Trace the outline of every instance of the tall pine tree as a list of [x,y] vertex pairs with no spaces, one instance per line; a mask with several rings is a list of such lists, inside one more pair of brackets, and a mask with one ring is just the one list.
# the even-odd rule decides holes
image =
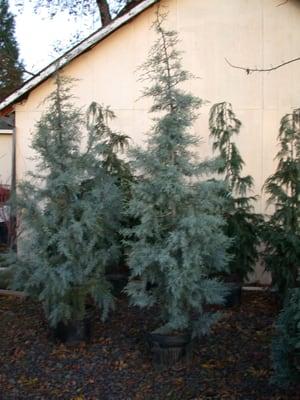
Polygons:
[[0,81],[0,102],[22,84],[23,65],[19,59],[19,54],[18,45],[15,36],[15,26],[14,17],[9,10],[9,4],[8,0],[1,0],[0,5]]
[[222,183],[206,179],[207,175],[216,171],[218,164],[213,160],[199,162],[192,151],[200,140],[189,132],[202,101],[191,94],[184,91],[180,86],[192,76],[182,68],[180,54],[176,48],[178,41],[177,32],[165,30],[163,25],[164,17],[158,12],[154,26],[158,37],[143,68],[143,76],[150,82],[149,87],[145,89],[144,95],[153,99],[151,110],[156,115],[146,149],[136,148],[132,154],[134,158],[133,163],[140,177],[133,186],[132,199],[129,204],[129,214],[140,222],[128,231],[130,251],[129,264],[131,275],[127,290],[133,304],[143,307],[149,307],[155,304],[160,308],[157,333],[169,333],[191,329],[194,335],[206,333],[215,316],[204,313],[204,305],[223,302],[223,284],[209,277],[212,272],[224,270],[228,260],[226,252],[229,242],[222,229],[224,222],[221,215],[223,201],[219,194]]

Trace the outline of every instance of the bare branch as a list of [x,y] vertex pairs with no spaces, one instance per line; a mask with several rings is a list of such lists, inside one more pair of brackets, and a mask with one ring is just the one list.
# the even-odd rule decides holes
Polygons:
[[287,3],[288,1],[289,0],[285,0],[283,1],[279,4],[275,7],[277,7],[281,6]]
[[23,73],[25,73],[33,77],[35,76],[35,74],[31,72],[26,69],[21,65],[20,64]]
[[267,68],[252,68],[234,65],[226,58],[225,59],[225,60],[230,67],[243,70],[248,74],[249,74],[253,72],[269,72],[280,68],[294,62],[300,61],[300,57],[296,57],[296,58],[288,60],[289,61],[284,62],[273,67],[274,66]]

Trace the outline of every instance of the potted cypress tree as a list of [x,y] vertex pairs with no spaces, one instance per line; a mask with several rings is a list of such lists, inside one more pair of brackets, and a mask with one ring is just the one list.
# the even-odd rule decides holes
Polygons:
[[158,37],[146,62],[142,67],[143,77],[150,81],[150,85],[144,90],[144,95],[153,99],[152,112],[157,114],[145,149],[139,148],[132,150],[133,162],[138,177],[132,187],[132,198],[129,203],[128,214],[137,219],[138,223],[127,231],[129,254],[130,280],[126,289],[132,304],[142,307],[158,306],[156,323],[158,328],[147,335],[155,361],[160,365],[171,365],[187,354],[192,337],[208,333],[209,327],[216,319],[216,314],[205,311],[205,305],[222,303],[225,292],[223,284],[210,276],[212,270],[223,271],[228,261],[227,252],[230,243],[223,231],[224,222],[221,211],[224,201],[220,194],[223,182],[207,179],[209,174],[217,169],[218,163],[215,159],[200,162],[192,151],[200,140],[189,131],[197,115],[197,110],[202,103],[200,99],[184,91],[180,86],[192,76],[182,68],[180,54],[176,48],[178,40],[176,32],[167,30],[163,27],[164,17],[159,11],[154,26]]
[[242,124],[233,111],[230,103],[226,102],[214,104],[210,111],[209,124],[211,136],[213,140],[213,150],[218,151],[224,163],[218,170],[218,173],[225,177],[227,185],[227,204],[225,208],[224,218],[226,222],[225,228],[225,232],[228,237],[232,238],[232,243],[229,250],[232,257],[228,265],[228,270],[225,274],[225,279],[228,283],[230,290],[226,302],[227,306],[239,305],[241,301],[241,285],[253,270],[259,255],[258,250],[260,242],[260,227],[263,221],[262,216],[254,212],[253,207],[253,203],[256,199],[255,195],[250,197],[247,193],[253,189],[253,179],[250,175],[242,176],[242,171],[244,163],[236,144],[233,140],[234,135],[238,135]]
[[272,274],[272,279],[274,286],[278,289],[280,294],[284,296],[288,289],[298,286],[297,279],[299,271],[300,261],[300,149],[300,109],[296,109],[290,114],[285,115],[281,120],[280,128],[278,137],[280,148],[276,156],[278,163],[275,173],[268,178],[265,183],[264,188],[269,197],[268,204],[274,206],[275,210],[267,222],[264,237],[266,248],[264,254],[264,258],[267,268]]
[[[48,99],[48,108],[37,124],[32,143],[32,147],[36,154],[36,171],[29,174],[29,178],[18,185],[18,204],[23,231],[18,250],[14,258],[14,287],[24,290],[28,295],[42,302],[49,323],[62,340],[81,340],[89,330],[84,324],[86,315],[86,305],[90,298],[102,309],[102,319],[106,318],[109,310],[113,305],[113,298],[110,285],[105,276],[106,269],[120,254],[117,238],[117,233],[120,227],[121,195],[114,178],[109,175],[103,165],[103,148],[99,131],[93,124],[86,124],[86,118],[78,108],[73,105],[72,83],[70,79],[57,75],[55,81],[55,89]],[[86,146],[83,151],[84,142]]]

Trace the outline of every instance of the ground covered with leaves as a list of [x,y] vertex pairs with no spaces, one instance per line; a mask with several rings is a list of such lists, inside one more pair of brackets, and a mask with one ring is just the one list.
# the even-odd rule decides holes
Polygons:
[[151,311],[146,312],[127,306],[126,298],[118,300],[116,310],[104,325],[96,315],[91,343],[68,346],[50,341],[48,328],[41,308],[30,300],[4,296],[0,296],[0,400],[32,399],[105,400],[138,400],[237,399],[297,399],[299,395],[300,386],[281,389],[268,383],[272,373],[270,357],[270,343],[274,328],[274,321],[278,311],[275,295],[268,292],[244,292],[242,307],[224,310],[223,319],[214,327],[210,336],[198,341],[194,344],[193,359],[186,365],[179,364],[163,371],[158,371],[151,365],[151,357],[146,348],[144,334],[152,325]]

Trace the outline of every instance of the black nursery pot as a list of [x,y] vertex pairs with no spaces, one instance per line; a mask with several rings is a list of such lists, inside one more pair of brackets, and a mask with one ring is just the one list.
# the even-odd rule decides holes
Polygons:
[[228,290],[228,294],[225,297],[225,299],[224,306],[230,308],[228,307],[240,306],[241,304],[241,300],[242,288],[241,284],[237,283],[225,283],[226,286]]
[[122,273],[112,273],[106,275],[107,280],[111,283],[112,287],[112,294],[116,297],[118,298],[122,296],[123,294],[123,290],[127,284],[128,282],[128,274]]
[[91,338],[92,326],[92,318],[91,313],[89,310],[83,320],[71,321],[67,323],[59,322],[55,328],[53,328],[51,333],[54,340],[62,343],[71,344],[75,344],[81,342],[89,342]]
[[299,376],[300,379],[300,350],[297,350],[290,353],[289,357],[291,361],[293,367],[296,371]]
[[8,231],[6,223],[0,222],[0,244],[5,245],[9,244],[8,243]]
[[146,339],[150,350],[152,354],[152,358],[154,366],[158,368],[163,368],[172,366],[176,363],[180,361],[189,361],[191,357],[192,353],[192,344],[191,335],[188,333],[183,333],[171,335],[165,335],[151,332],[146,334]]

